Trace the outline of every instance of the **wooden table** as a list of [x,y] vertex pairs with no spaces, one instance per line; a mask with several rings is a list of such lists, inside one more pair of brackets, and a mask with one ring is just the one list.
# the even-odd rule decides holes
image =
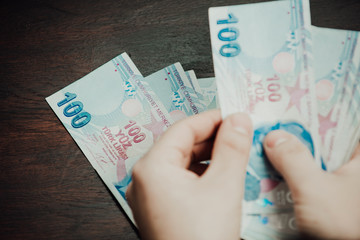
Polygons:
[[[234,0],[222,1],[206,0],[160,1],[60,0],[54,1],[42,0],[12,1],[2,1],[0,9],[1,26],[0,31],[0,65],[1,73],[0,88],[1,114],[0,127],[0,239],[139,239],[136,229],[132,226],[123,211],[45,101],[45,98],[83,76],[124,51],[131,55],[134,62],[145,76],[177,61],[181,62],[186,70],[194,69],[199,77],[213,76],[213,72],[208,23],[208,7],[215,6],[247,3],[256,1]],[[314,25],[355,30],[360,30],[360,2],[356,0],[311,0],[312,20]]]

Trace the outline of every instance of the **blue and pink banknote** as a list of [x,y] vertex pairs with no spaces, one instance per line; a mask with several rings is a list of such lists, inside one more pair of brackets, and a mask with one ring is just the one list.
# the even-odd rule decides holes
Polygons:
[[[198,83],[194,72],[185,72],[179,62],[169,66],[149,76],[144,78],[127,54],[123,53],[82,78],[64,88],[50,96],[46,100],[104,182],[119,202],[132,221],[133,219],[131,211],[126,201],[125,193],[128,185],[131,181],[131,172],[134,164],[153,144],[164,131],[176,121],[212,108],[216,108],[216,98],[214,86],[212,95],[201,88]],[[193,88],[194,83],[198,88]]]
[[[291,193],[282,177],[272,166],[267,159],[262,146],[263,138],[272,130],[281,129],[294,134],[307,146],[319,168],[332,171],[336,169],[346,162],[359,138],[359,121],[357,108],[359,95],[358,84],[360,53],[359,32],[318,28],[311,25],[309,0],[291,0],[209,8],[209,19],[213,61],[220,105],[224,117],[238,111],[249,112],[255,128],[252,148],[246,176],[245,193],[243,202],[242,237],[252,239],[287,239],[297,234]],[[282,227],[277,228],[275,222],[282,223]]]

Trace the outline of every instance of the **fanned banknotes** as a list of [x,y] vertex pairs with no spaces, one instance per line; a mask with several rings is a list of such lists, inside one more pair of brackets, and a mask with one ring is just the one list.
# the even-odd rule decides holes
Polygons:
[[314,81],[311,66],[311,49],[309,3],[305,1],[279,1],[273,2],[225,7],[210,8],[209,16],[214,66],[220,99],[221,108],[224,116],[239,111],[247,111],[252,118],[255,127],[253,144],[246,176],[245,198],[243,203],[244,211],[254,213],[272,212],[280,210],[290,210],[292,203],[289,190],[281,176],[275,171],[266,158],[262,146],[263,139],[268,132],[277,129],[283,129],[296,135],[311,151],[316,159],[320,162],[319,142],[316,109],[316,102],[314,96]]
[[157,72],[152,74],[144,79],[150,86],[160,98],[162,102],[175,119],[179,120],[184,118],[199,113],[205,109],[200,110],[197,104],[198,100],[197,96],[194,91],[189,80],[180,63],[177,63],[160,70]]
[[141,74],[125,52],[89,74],[50,96],[46,100],[104,182],[114,195],[130,218],[133,219],[125,198],[126,187],[130,181],[131,169],[133,165],[142,154],[146,152],[153,143],[173,121],[165,107],[144,80]]
[[[349,157],[359,138],[359,118],[354,106],[359,97],[358,84],[360,53],[357,32],[333,30],[312,27],[310,21],[309,0],[292,0],[209,8],[209,20],[214,67],[220,104],[223,116],[240,111],[249,112],[255,126],[253,143],[246,177],[243,210],[242,237],[253,239],[286,239],[297,234],[294,215],[291,209],[293,204],[291,194],[282,178],[266,159],[262,145],[265,135],[272,130],[281,129],[294,134],[308,147],[320,168],[334,170],[343,164]],[[273,224],[255,216],[269,215],[274,219],[287,219],[286,227],[278,228]],[[312,32],[315,36],[312,41]]]
[[[192,86],[180,63],[176,63],[158,71],[145,79],[126,53],[123,53],[84,77],[46,98],[48,103],[85,155],[89,161],[126,212],[130,219],[134,222],[131,211],[127,203],[125,194],[128,185],[131,181],[131,174],[134,163],[152,146],[154,142],[171,124],[185,117],[193,115],[208,109],[206,105],[201,103],[196,91]],[[193,73],[189,75],[192,81],[198,81]],[[200,86],[195,82],[195,86]]]
[[198,83],[202,93],[208,109],[218,109],[219,107],[218,95],[217,90],[215,79],[214,77],[209,77],[211,78],[200,78],[198,79]]
[[281,175],[275,170],[266,158],[262,145],[265,135],[272,130],[281,129],[294,134],[308,147],[319,167],[328,171],[334,171],[348,161],[360,137],[360,86],[360,32],[315,27],[310,25],[309,0],[284,0],[270,2],[209,8],[209,19],[215,77],[197,78],[194,70],[184,71],[180,63],[170,65],[146,77],[142,75],[126,53],[122,54],[75,82],[46,98],[48,103],[132,221],[134,220],[125,195],[127,187],[131,180],[132,167],[170,125],[183,118],[205,111],[221,107],[223,116],[240,111],[248,112],[254,124],[253,144],[246,175],[241,237],[248,239],[289,239],[298,234],[296,224],[291,194]]
[[[357,134],[358,111],[356,111],[356,106],[359,101],[359,93],[358,84],[356,78],[360,65],[360,37],[358,32],[354,31],[329,29],[316,27],[312,26],[315,78],[318,107],[318,114],[320,126],[319,131],[321,136],[322,150],[322,156],[326,161],[325,163],[329,171],[334,171],[350,158],[348,145],[352,145],[351,149],[354,148],[352,137],[349,137],[349,132]],[[343,132],[344,128],[349,130]],[[346,155],[345,159],[341,159]]]

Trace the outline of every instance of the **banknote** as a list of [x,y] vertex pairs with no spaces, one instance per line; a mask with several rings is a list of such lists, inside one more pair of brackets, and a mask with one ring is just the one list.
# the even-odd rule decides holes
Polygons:
[[173,122],[172,118],[155,94],[143,80],[144,78],[125,52],[87,75],[50,96],[45,99],[73,138],[96,171],[121,205],[131,220],[133,220],[131,211],[128,206],[125,197],[126,188],[131,179],[131,170],[133,165],[149,148],[154,142]]
[[202,111],[197,107],[197,97],[180,63],[175,63],[148,76],[144,80],[154,91],[175,121],[179,120],[192,115],[197,114]]
[[[342,164],[346,163],[351,157],[354,151],[355,147],[359,144],[360,134],[360,111],[357,110],[360,108],[360,83],[359,85],[360,77],[360,58],[357,58],[358,62],[357,63],[359,67],[358,66],[357,74],[355,78],[353,89],[353,93],[351,102],[349,104],[349,113],[350,117],[347,117],[347,120],[342,123],[341,122],[343,129],[347,127],[347,126],[351,126],[350,129],[352,133],[352,134],[350,142],[349,151],[348,151],[343,159],[344,160]],[[338,141],[341,141],[341,137],[340,140]]]
[[199,86],[196,75],[194,70],[188,70],[187,72],[186,70],[186,74],[188,79],[189,80],[192,87],[197,95],[199,95],[200,98],[202,95],[201,87]]
[[335,130],[335,141],[333,153],[330,160],[331,166],[334,170],[340,167],[350,159],[354,149],[359,143],[359,137],[360,119],[358,108],[359,110],[360,92],[359,80],[360,78],[360,37],[359,32],[355,32],[357,37],[355,45],[353,49],[354,50],[352,59],[348,66],[348,70],[346,76],[348,84],[343,87],[343,94],[340,121],[338,122],[338,126]]
[[207,110],[208,110],[207,102],[204,96],[201,91],[201,89],[198,83],[196,75],[194,71],[195,70],[189,70],[185,72],[189,82],[190,82],[192,88],[191,91],[191,92],[196,94],[192,94],[193,98],[193,100],[199,111],[199,112],[203,112]]
[[[215,82],[214,78],[204,79],[206,78],[200,79],[198,79],[193,71],[188,71],[186,72],[187,74],[189,79],[192,83],[192,85],[198,97],[198,103],[202,111],[205,111],[219,108],[217,99],[217,91]],[[201,82],[201,87],[200,85]]]
[[344,86],[344,91],[345,96],[342,104],[340,121],[336,124],[338,125],[334,132],[335,132],[335,142],[332,157],[329,162],[329,167],[332,170],[336,170],[350,160],[350,159],[355,148],[359,143],[360,133],[360,114],[358,110],[360,101],[360,88],[358,80],[360,79],[360,75],[359,71],[360,67],[360,39],[358,39],[357,47],[354,55],[355,55],[351,64],[353,66],[358,66],[357,74],[353,75],[353,70],[349,69],[349,79],[351,80],[351,84],[348,86]]
[[246,221],[242,221],[243,226],[241,236],[245,239],[261,240],[262,239],[272,240],[285,239],[300,239],[298,229],[296,224],[294,212],[286,212],[288,213],[268,214],[249,214],[242,218]]
[[205,100],[208,107],[208,109],[216,109],[220,108],[217,88],[216,84],[215,77],[210,77],[208,78],[198,78],[197,81],[201,89],[201,91],[204,97],[204,101]]
[[[360,49],[358,32],[353,31],[323,28],[312,26],[313,50],[314,61],[313,61],[316,86],[316,94],[318,106],[319,130],[322,146],[322,156],[329,172],[335,170],[344,163],[343,158],[348,151],[347,146],[351,143],[344,144],[349,141],[349,133],[353,132],[357,126],[352,124],[352,129],[347,129],[350,131],[342,131],[340,125],[351,127],[347,122],[348,118],[353,118],[357,112],[352,109],[353,100],[357,97],[357,81],[355,81],[360,59]],[[336,142],[341,140],[342,144]]]
[[254,136],[246,178],[243,211],[247,213],[271,213],[281,211],[287,211],[292,208],[291,194],[284,182],[283,178],[272,166],[267,159],[262,146],[263,140],[268,132],[278,129],[285,130],[295,135],[308,147],[319,167],[323,165],[320,156],[317,111],[314,79],[312,65],[309,1],[278,1],[243,5],[209,8],[210,31],[214,66],[220,105],[224,117],[234,112],[243,111],[250,113],[254,126]]

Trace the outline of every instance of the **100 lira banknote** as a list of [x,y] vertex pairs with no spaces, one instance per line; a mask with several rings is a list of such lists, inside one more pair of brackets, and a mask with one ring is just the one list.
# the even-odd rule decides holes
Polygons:
[[175,63],[148,76],[144,80],[154,91],[173,118],[173,119],[178,120],[185,118],[189,116],[197,114],[205,110],[199,108],[198,99],[189,81],[187,76],[180,63]]
[[174,122],[165,107],[145,81],[141,74],[125,52],[89,74],[45,99],[71,135],[94,168],[119,202],[129,217],[133,220],[131,211],[125,199],[125,191],[131,179],[131,171],[133,164],[151,147],[154,141]]
[[255,132],[246,176],[243,209],[245,216],[243,220],[243,235],[246,231],[246,226],[250,221],[246,214],[264,214],[284,212],[291,212],[293,204],[291,194],[282,177],[272,166],[266,158],[262,145],[263,140],[267,133],[273,130],[280,129],[287,131],[297,136],[310,150],[319,166],[323,166],[320,156],[316,98],[314,93],[315,89],[312,65],[309,1],[290,0],[233,6],[210,8],[209,13],[209,18],[211,39],[214,67],[221,109],[224,117],[235,112],[244,111],[249,113],[253,121]]
[[[360,64],[360,40],[359,33],[355,31],[331,29],[312,26],[312,30],[314,61],[314,66],[316,89],[316,93],[318,106],[319,132],[321,139],[322,156],[328,171],[334,171],[351,157],[346,153],[352,152],[353,147],[349,149],[349,145],[353,145],[353,137],[349,136],[349,132],[356,133],[358,126],[357,121],[352,121],[358,118],[358,112],[355,107],[360,99],[358,85],[356,77]],[[353,136],[358,137],[358,133]]]

